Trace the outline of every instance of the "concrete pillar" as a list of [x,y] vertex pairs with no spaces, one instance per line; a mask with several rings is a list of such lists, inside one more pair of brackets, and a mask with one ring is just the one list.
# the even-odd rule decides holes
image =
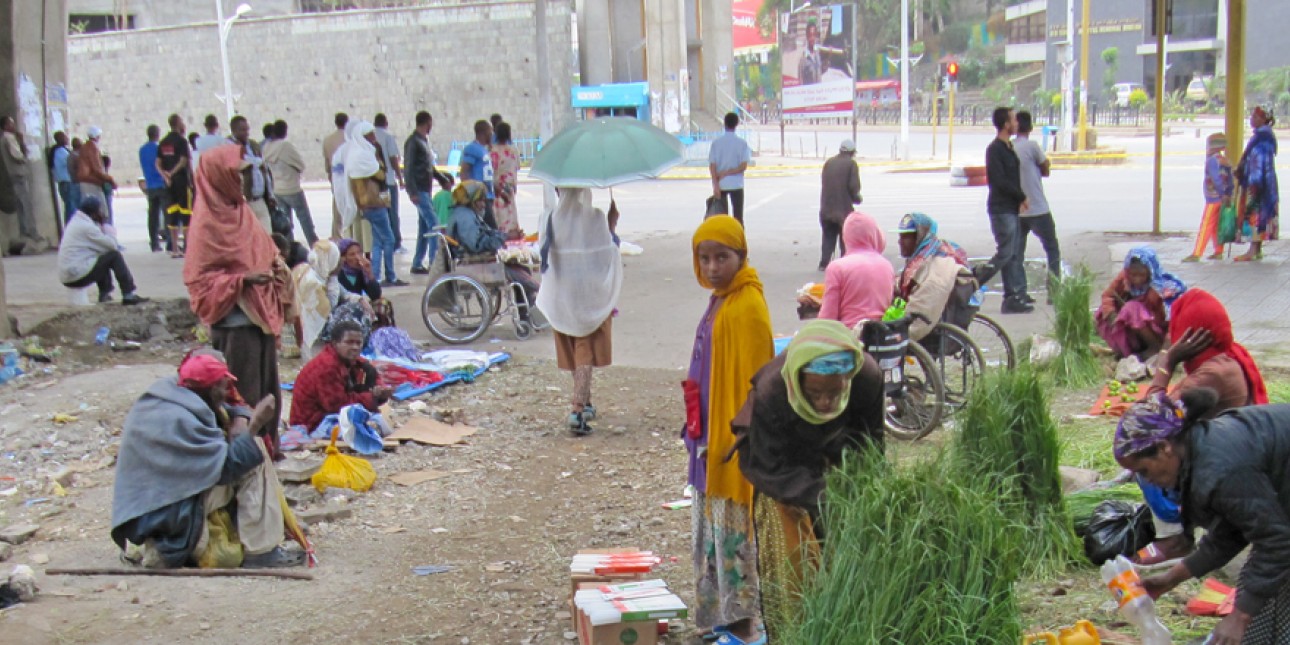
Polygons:
[[[692,107],[697,107],[715,116],[719,116],[729,110],[735,99],[735,78],[732,31],[733,17],[732,3],[728,0],[702,0],[700,6],[702,47],[700,52],[703,94],[701,104],[697,103],[697,97],[691,97]],[[691,74],[700,73],[691,69]]]
[[[65,39],[66,35],[66,0],[35,2],[23,0],[0,0],[0,114],[14,116],[28,150],[30,200],[39,232],[47,243],[57,243],[60,229],[56,215],[55,198],[46,164],[45,150],[52,142],[52,130],[64,127],[67,120]],[[18,239],[17,218],[12,212],[4,212],[0,217],[0,246],[7,248],[11,240]],[[13,189],[6,171],[0,174],[0,210],[9,209],[14,200]],[[0,321],[5,321],[1,310]]]
[[671,133],[680,133],[689,130],[689,100],[688,77],[686,73],[687,46],[685,32],[684,0],[645,0],[647,77],[649,82],[652,122],[657,126]]
[[581,85],[586,86],[614,83],[613,50],[610,23],[610,0],[577,0],[577,16]]
[[643,0],[617,0],[610,5],[610,20],[607,28],[611,33],[613,53],[613,83],[641,82],[646,80],[646,44],[645,7]]

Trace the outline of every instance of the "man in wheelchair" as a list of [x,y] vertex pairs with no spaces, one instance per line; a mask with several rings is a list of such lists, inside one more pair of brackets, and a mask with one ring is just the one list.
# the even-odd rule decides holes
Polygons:
[[[483,256],[476,261],[497,262],[496,254],[505,244],[505,236],[496,228],[488,224],[485,218],[488,197],[486,188],[482,182],[467,180],[458,184],[452,191],[453,203],[452,215],[448,235],[457,243],[451,246],[451,252],[456,260],[469,262],[473,259],[469,256]],[[536,302],[538,284],[530,270],[517,264],[505,263],[504,267],[508,280],[520,285],[530,304]],[[527,320],[528,313],[527,308],[520,313]]]
[[936,221],[921,213],[910,213],[901,218],[898,228],[900,253],[907,261],[897,280],[896,295],[907,301],[906,312],[911,319],[909,333],[911,339],[930,346],[929,336],[938,322],[944,321],[964,329],[968,327],[978,307],[972,300],[978,288],[978,284],[967,264],[967,254],[958,244],[938,238]]

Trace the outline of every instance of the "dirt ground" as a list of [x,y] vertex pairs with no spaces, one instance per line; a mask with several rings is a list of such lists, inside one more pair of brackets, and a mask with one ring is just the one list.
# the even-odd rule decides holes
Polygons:
[[[192,323],[182,300],[133,309],[103,308],[59,316],[35,328],[46,348],[60,347],[55,363],[0,389],[0,528],[30,522],[41,527],[30,540],[14,548],[0,572],[17,563],[35,566],[41,591],[36,601],[0,611],[1,642],[25,643],[243,642],[502,643],[568,643],[568,560],[579,548],[636,547],[653,550],[665,558],[658,572],[688,602],[692,601],[689,510],[664,510],[660,504],[683,496],[686,451],[678,437],[681,422],[676,369],[612,368],[598,374],[593,395],[602,417],[593,436],[575,439],[563,427],[569,380],[547,359],[520,356],[469,384],[455,385],[418,399],[428,404],[422,412],[396,402],[391,414],[395,426],[416,415],[453,414],[480,430],[454,447],[405,445],[373,459],[379,480],[366,495],[332,490],[320,499],[301,486],[288,485],[289,495],[303,500],[298,509],[345,508],[352,515],[309,528],[320,561],[311,581],[235,578],[78,577],[44,575],[46,567],[121,567],[109,530],[114,458],[124,416],[133,401],[153,380],[171,373],[192,340]],[[1052,629],[1085,617],[1104,627],[1123,628],[1093,569],[1085,567],[1053,580],[1026,581],[1018,590],[1027,623],[1035,629]],[[1092,391],[1057,393],[1053,406],[1069,445],[1063,463],[1111,472],[1103,453],[1114,425],[1075,418],[1090,404]],[[915,444],[888,442],[892,459],[915,457],[944,445],[952,429],[944,429]],[[1201,633],[1212,623],[1183,616],[1178,595],[1163,610],[1176,635]],[[405,488],[388,480],[392,474],[421,470],[449,472],[450,476]],[[114,351],[91,341],[100,323],[114,329],[112,341],[140,340],[138,351]],[[693,627],[676,620],[664,643],[694,643]],[[448,573],[418,577],[413,566],[451,565]],[[300,368],[299,360],[283,362],[284,381]],[[50,478],[66,480],[65,497],[55,493]]]

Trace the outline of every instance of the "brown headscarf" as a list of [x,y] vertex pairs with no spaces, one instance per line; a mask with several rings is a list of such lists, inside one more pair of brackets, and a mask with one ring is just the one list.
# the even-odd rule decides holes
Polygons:
[[[196,197],[189,231],[183,277],[190,294],[190,306],[204,324],[211,325],[221,320],[231,312],[235,304],[266,334],[279,336],[287,312],[294,309],[290,276],[271,237],[258,222],[242,194],[242,149],[235,145],[224,145],[209,150],[201,155],[195,180]],[[267,284],[255,285],[244,282],[246,273],[270,273],[274,279]]]

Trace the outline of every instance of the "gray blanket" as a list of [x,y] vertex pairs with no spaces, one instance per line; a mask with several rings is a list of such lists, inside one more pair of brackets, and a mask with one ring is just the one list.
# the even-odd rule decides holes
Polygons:
[[179,385],[175,376],[157,380],[134,405],[126,417],[116,466],[112,516],[113,530],[133,519],[210,489],[218,482],[226,459],[228,443],[213,411],[197,394]]

